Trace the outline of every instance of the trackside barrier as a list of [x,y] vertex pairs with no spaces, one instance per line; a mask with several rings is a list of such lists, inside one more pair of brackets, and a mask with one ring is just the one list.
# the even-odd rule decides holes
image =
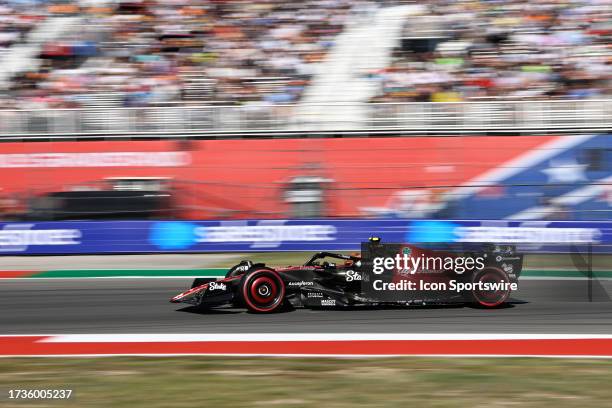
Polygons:
[[[434,102],[358,103],[346,103],[240,106],[185,106],[181,104],[155,107],[12,110],[0,110],[0,136],[48,136],[73,135],[84,136],[101,135],[108,137],[127,134],[135,138],[140,135],[199,134],[216,134],[222,132],[239,132],[245,135],[261,132],[314,131],[371,131],[400,130],[404,132],[445,131],[489,132],[494,131],[602,131],[612,128],[612,99],[582,100],[492,101],[440,103]],[[344,115],[338,115],[339,107],[343,111],[354,109],[364,112],[363,118],[347,120]],[[302,115],[296,113],[303,110],[317,113]]]
[[593,252],[612,253],[612,221],[591,222],[565,221],[469,221],[376,219],[319,219],[315,220],[186,221],[78,221],[19,223],[0,223],[0,255],[145,253],[204,252],[305,251],[338,250],[358,250],[361,242],[374,235],[379,236],[386,242],[485,242],[518,244],[521,250],[527,252],[572,252],[581,247],[593,247]]

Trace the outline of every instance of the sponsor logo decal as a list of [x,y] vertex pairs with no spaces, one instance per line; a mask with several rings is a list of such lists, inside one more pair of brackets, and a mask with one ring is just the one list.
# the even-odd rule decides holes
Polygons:
[[334,299],[322,299],[321,302],[321,306],[336,306],[336,300]]
[[77,229],[44,229],[36,230],[32,229],[36,224],[9,224],[3,226],[0,232],[0,252],[25,252],[31,246],[51,246],[78,245],[81,243],[80,239],[82,235],[81,231]]
[[209,291],[216,290],[226,290],[227,287],[226,284],[225,284],[221,282],[211,282],[208,287]]
[[358,272],[353,270],[348,270],[345,277],[347,282],[358,281],[362,281],[363,279],[362,275]]
[[594,228],[557,228],[535,227],[506,227],[483,226],[479,227],[460,227],[456,228],[456,232],[459,237],[456,241],[463,242],[490,242],[523,243],[598,243],[601,236],[601,230]]
[[171,221],[167,222],[157,222],[152,224],[149,235],[149,242],[160,249],[169,250],[175,250],[186,249],[195,244],[196,240],[195,230],[198,225],[188,222]]
[[298,281],[290,282],[289,281],[288,286],[309,286],[314,285],[314,282],[310,281],[305,281],[301,280],[303,281]]
[[409,224],[405,237],[406,242],[418,242],[422,243],[431,242],[496,242],[503,243],[536,244],[551,243],[560,244],[579,243],[599,243],[602,236],[602,231],[596,228],[548,228],[546,223],[541,223],[536,226],[531,223],[524,223],[517,226],[501,225],[462,226],[454,222],[442,221],[414,221]]
[[205,226],[190,222],[171,221],[154,223],[151,227],[149,238],[150,243],[161,249],[170,250],[188,249],[198,244],[215,243],[241,243],[250,244],[248,248],[277,248],[285,242],[308,242],[335,241],[337,230],[335,226],[319,224],[293,225],[284,225],[287,220],[264,220],[253,225],[243,222],[222,222],[217,226]]
[[0,168],[55,168],[78,167],[175,167],[189,164],[191,160],[190,154],[186,152],[170,152],[102,152],[80,153],[41,153],[19,154],[0,154]]
[[307,295],[308,298],[322,298],[323,296],[324,295],[320,292],[308,292]]
[[199,226],[195,229],[196,243],[203,243],[240,242],[251,243],[251,248],[275,248],[280,246],[284,242],[306,241],[310,242],[315,241],[332,241],[336,239],[335,235],[337,231],[336,227],[332,225],[311,224],[305,225],[283,225],[287,220],[278,220],[268,221],[259,221],[256,225],[248,225],[244,223],[236,222],[222,222],[220,226]]
[[409,224],[405,238],[405,242],[419,243],[434,242],[453,242],[457,240],[455,229],[460,226],[455,223],[444,221],[414,221]]

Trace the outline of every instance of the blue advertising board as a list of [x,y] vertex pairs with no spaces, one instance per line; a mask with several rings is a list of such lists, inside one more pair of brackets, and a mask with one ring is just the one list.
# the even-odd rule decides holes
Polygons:
[[484,242],[517,244],[521,250],[528,252],[570,252],[573,246],[592,245],[594,252],[612,253],[612,221],[591,222],[573,221],[482,221],[370,219],[321,219],[317,220],[257,220],[235,221],[75,221],[23,223],[19,222],[0,223],[0,255],[59,254],[150,253],[177,252],[233,252],[280,251],[358,250],[361,242],[365,241],[371,236],[379,236],[386,242]]

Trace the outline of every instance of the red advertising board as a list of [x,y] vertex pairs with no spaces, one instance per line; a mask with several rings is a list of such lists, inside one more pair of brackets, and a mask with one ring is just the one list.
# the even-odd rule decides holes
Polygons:
[[462,185],[550,141],[555,136],[462,136],[458,137],[427,137],[251,140],[145,141],[90,141],[13,143],[0,143],[0,195],[23,198],[48,192],[84,188],[110,177],[171,177],[182,217],[190,218],[247,217],[270,218],[287,216],[288,205],[285,201],[287,184],[292,177],[313,176],[326,178],[324,216],[363,216],[363,208],[386,206],[398,191],[426,191],[441,194],[453,187]]

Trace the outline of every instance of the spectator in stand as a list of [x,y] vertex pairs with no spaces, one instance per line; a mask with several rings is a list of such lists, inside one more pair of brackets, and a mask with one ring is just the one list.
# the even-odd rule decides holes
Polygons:
[[8,47],[23,41],[29,32],[41,21],[45,19],[45,14],[29,3],[16,1],[3,1],[0,1],[0,59],[6,52]]
[[445,102],[500,99],[507,100],[521,100],[537,98],[574,99],[596,98],[609,95],[612,70],[612,8],[609,0],[547,0],[535,2],[524,0],[480,1],[465,1],[436,0],[428,2],[428,13],[407,22],[404,33],[406,37],[430,37],[434,45],[425,50],[407,47],[396,50],[392,64],[381,72],[372,73],[372,77],[380,82],[380,91],[373,101],[422,101]]
[[[42,66],[37,72],[27,72],[14,79],[8,97],[0,101],[0,109],[29,108],[61,108],[99,106],[154,106],[191,103],[251,105],[255,110],[270,104],[280,105],[298,102],[315,71],[315,65],[324,58],[352,12],[360,15],[374,11],[372,0],[304,0],[293,2],[282,0],[142,0],[132,1],[0,0],[0,51],[18,42],[42,19],[57,16],[79,17],[82,25],[72,35],[44,44],[41,54]],[[422,50],[403,48],[396,50],[390,67],[369,75],[380,83],[380,92],[372,101],[434,101],[444,102],[501,99],[505,100],[539,98],[573,99],[596,98],[610,94],[612,13],[609,0],[505,0],[483,1],[461,0],[428,0],[426,14],[408,19],[403,37],[433,37],[438,45]],[[378,0],[377,3],[392,4],[397,2]]]
[[119,94],[122,106],[143,106],[200,101],[222,104],[280,104],[297,102],[313,73],[313,64],[322,60],[345,23],[347,16],[360,1],[342,0],[310,0],[295,2],[276,0],[249,1],[235,0],[220,1],[204,0],[152,0],[140,2],[117,2],[110,6],[85,7],[72,2],[47,8],[49,14],[78,14],[83,16],[83,30],[72,37],[44,45],[41,57],[46,61],[41,70],[18,78],[11,92],[22,104],[44,103],[49,107],[61,107],[86,104],[98,94]]

